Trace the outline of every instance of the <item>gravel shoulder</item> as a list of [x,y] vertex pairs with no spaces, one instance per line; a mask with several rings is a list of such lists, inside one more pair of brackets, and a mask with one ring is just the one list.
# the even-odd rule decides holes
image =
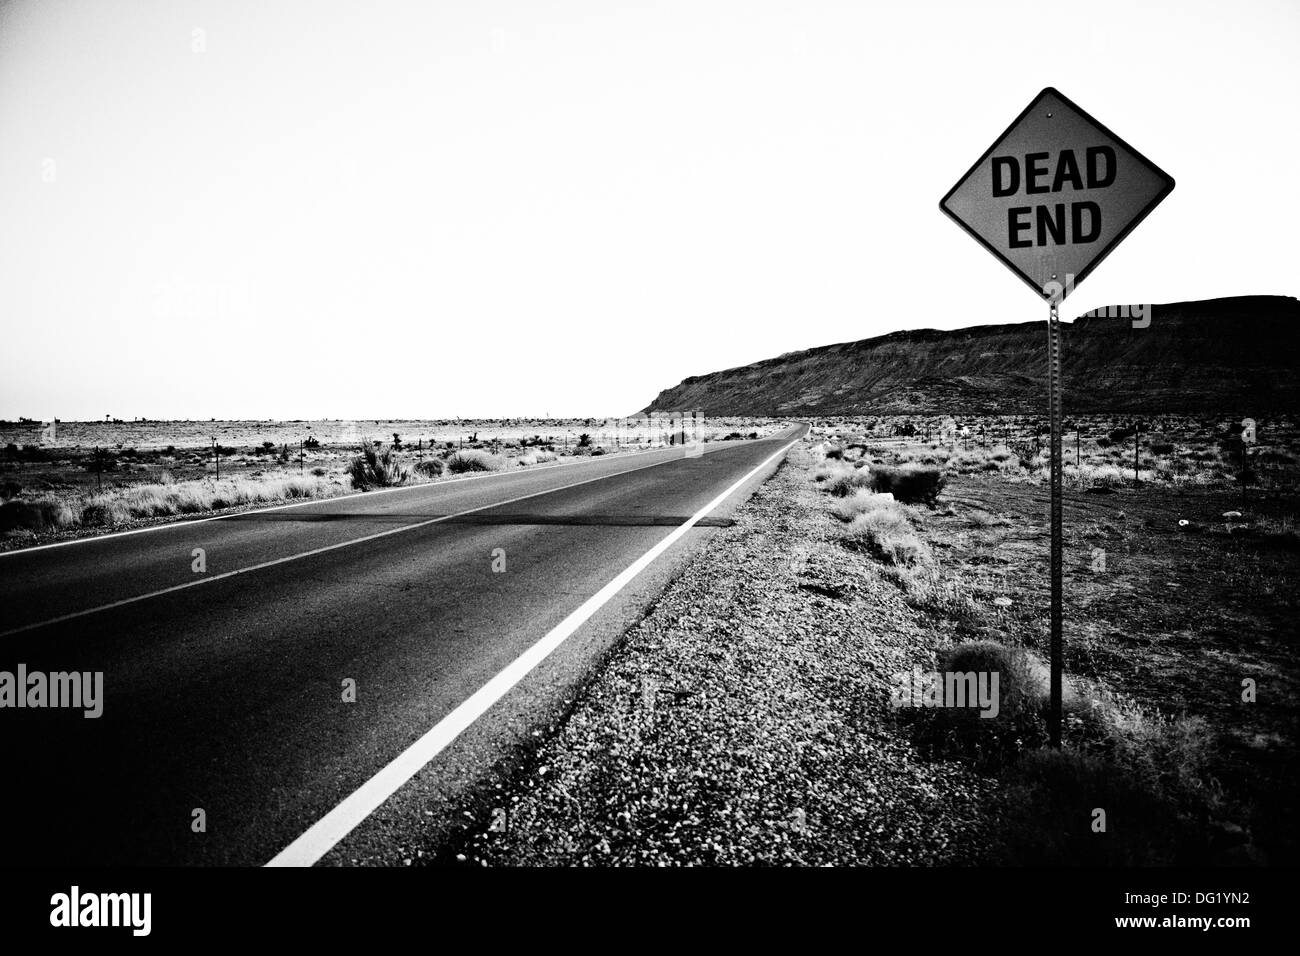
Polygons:
[[735,526],[719,531],[627,636],[560,723],[454,845],[437,854],[439,861],[478,865],[947,865],[979,862],[988,845],[988,798],[994,783],[957,762],[923,760],[889,704],[893,674],[931,666],[938,637],[866,555],[848,551],[833,541],[834,523],[810,475],[814,457],[806,443],[793,447],[785,464],[735,513]]

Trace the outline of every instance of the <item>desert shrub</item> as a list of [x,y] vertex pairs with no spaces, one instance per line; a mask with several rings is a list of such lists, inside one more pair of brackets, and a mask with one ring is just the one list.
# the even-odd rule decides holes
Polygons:
[[1087,488],[1113,488],[1122,487],[1127,481],[1126,472],[1118,466],[1113,464],[1092,465],[1084,463],[1081,467],[1071,464],[1063,466],[1063,479]]
[[[1001,862],[1016,865],[1151,865],[1171,859],[1177,842],[1173,833],[1174,816],[1166,803],[1127,778],[1116,765],[1089,751],[1070,746],[1059,750],[1044,748],[1025,754],[1007,775],[998,804],[1001,842],[996,852]],[[1107,832],[1092,832],[1095,808],[1102,808],[1107,814]]]
[[1113,442],[1108,438],[1103,436],[1096,439],[1096,443],[1099,448],[1107,448],[1111,446]]
[[131,522],[133,516],[126,502],[110,495],[96,495],[88,500],[81,508],[80,520],[83,525],[90,527],[102,526],[111,527]]
[[426,477],[435,478],[439,477],[443,474],[445,466],[442,460],[434,458],[419,461],[415,466],[415,473]]
[[[1213,742],[1200,718],[1173,718],[1111,696],[1091,707],[1088,736],[1060,750],[1044,749],[1027,753],[1004,773],[998,816],[1005,822],[1000,856],[1012,864],[1147,865],[1201,864],[1219,862],[1232,842],[1219,839],[1226,830],[1210,825],[1225,809],[1222,791],[1208,768]],[[1102,807],[1108,816],[1106,833],[1092,831],[1093,809]]]
[[488,472],[500,470],[502,466],[501,461],[498,457],[481,451],[473,450],[461,450],[446,458],[446,466],[449,473],[456,474],[475,472]]
[[940,655],[940,669],[948,671],[997,673],[999,677],[999,719],[1013,719],[1020,716],[1037,713],[1047,706],[1049,698],[1049,671],[1045,664],[1029,651],[992,641],[974,641],[951,646]]
[[911,565],[926,560],[929,554],[927,547],[915,534],[906,520],[887,511],[877,510],[859,515],[850,522],[844,534],[844,542],[867,549],[878,557],[897,565]]
[[599,446],[592,449],[591,454],[593,456],[599,456],[607,454],[607,449]]
[[890,493],[899,501],[910,504],[934,504],[947,479],[939,468],[914,465],[895,466],[873,465],[870,469],[869,481],[871,489],[880,493]]
[[1123,697],[1110,696],[1094,708],[1094,719],[1100,723],[1101,735],[1100,745],[1115,763],[1123,767],[1126,776],[1147,791],[1167,799],[1182,807],[1193,810],[1197,808],[1217,809],[1223,799],[1218,783],[1206,772],[1212,749],[1212,738],[1203,719],[1194,717],[1172,717]]
[[843,460],[845,452],[843,447],[835,445],[828,445],[824,451],[824,457],[829,460]]
[[1153,454],[1160,455],[1167,455],[1172,454],[1175,450],[1175,445],[1171,442],[1153,442],[1148,446],[1148,450]]
[[339,486],[320,477],[278,476],[264,479],[242,478],[227,479],[217,482],[208,480],[159,484],[143,484],[91,496],[78,505],[81,524],[89,526],[117,526],[144,517],[162,517],[198,513],[211,510],[248,504],[268,503],[290,499],[323,497],[332,494]]
[[[937,669],[932,676],[939,705],[901,711],[899,716],[911,722],[914,741],[925,756],[936,758],[962,757],[982,770],[996,772],[1014,762],[1027,749],[1047,743],[1047,728],[1044,714],[1048,701],[1048,671],[1039,659],[1026,650],[987,640],[975,640],[947,647],[939,652]],[[991,696],[997,711],[984,708],[975,689],[994,692]],[[975,686],[962,675],[974,675]],[[993,674],[998,682],[994,689]]]
[[546,463],[558,460],[558,454],[549,449],[541,449],[532,453],[535,458],[537,463]]
[[908,566],[929,561],[931,557],[928,548],[916,534],[912,522],[914,513],[889,495],[876,494],[864,489],[860,489],[832,508],[832,513],[848,523],[840,537],[846,546],[864,550],[893,565]]
[[348,473],[353,487],[360,490],[366,490],[371,488],[403,485],[409,480],[410,474],[408,469],[397,461],[391,448],[379,449],[368,443],[363,443],[357,456],[349,462]]
[[319,477],[325,477],[328,473],[326,468],[317,466],[313,468],[310,473],[314,476]]
[[63,501],[55,499],[40,499],[33,501],[10,501],[0,504],[0,531],[12,531],[18,529],[26,529],[32,531],[60,530],[76,526],[79,522],[79,516],[73,508]]
[[871,484],[871,475],[866,469],[857,469],[845,463],[835,463],[814,472],[813,479],[822,485],[822,490],[836,497],[844,497],[861,488],[869,488]]
[[517,460],[518,465],[524,467],[557,460],[559,456],[554,452],[541,449],[538,449],[521,456]]

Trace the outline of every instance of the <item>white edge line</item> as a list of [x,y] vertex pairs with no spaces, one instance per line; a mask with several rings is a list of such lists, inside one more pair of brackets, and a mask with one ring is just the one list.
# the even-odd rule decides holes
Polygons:
[[498,701],[627,584],[690,529],[795,444],[798,438],[787,443],[680,525],[618,575],[395,758],[264,865],[268,867],[311,866],[318,861]]
[[[37,622],[0,632],[0,639],[176,592],[317,555],[443,522],[480,511],[501,507],[531,498],[559,492],[593,482],[613,478],[685,459],[674,456],[659,461],[585,479],[555,488],[539,491],[406,525],[234,570],[204,577],[195,580]],[[337,499],[319,499],[316,503]]]
[[[565,466],[597,462],[595,457],[582,461],[556,461],[555,463],[487,474],[467,475],[443,481],[433,481],[395,487],[374,489],[321,497],[279,505],[190,519],[176,520],[140,528],[102,534],[93,534],[74,539],[0,551],[0,558],[31,553],[50,549],[90,543],[145,533],[162,531],[251,514],[258,514],[362,497],[373,497],[388,493],[445,486],[471,480],[508,477],[532,474]],[[611,461],[663,451],[671,445],[628,453],[620,453],[610,456]]]

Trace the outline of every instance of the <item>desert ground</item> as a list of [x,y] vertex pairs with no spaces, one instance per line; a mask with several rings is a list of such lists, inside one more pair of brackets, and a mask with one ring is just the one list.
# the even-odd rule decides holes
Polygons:
[[[632,633],[555,734],[467,813],[460,840],[426,850],[425,860],[476,864],[940,864],[1257,865],[1289,860],[1296,849],[1296,578],[1300,571],[1300,434],[1292,420],[1256,421],[1255,442],[1241,442],[1241,421],[1167,418],[1138,422],[1136,478],[1133,419],[1071,420],[1065,443],[1065,725],[1062,751],[1047,747],[1048,477],[1044,423],[1011,417],[961,420],[912,417],[823,420]],[[995,670],[1002,674],[1002,713],[987,722],[958,707],[928,709],[894,701],[897,675],[919,671]]]
[[[474,420],[217,421],[55,422],[0,422],[0,550],[198,514],[304,498],[326,497],[377,486],[443,480],[459,474],[552,464],[583,457],[631,452],[684,441],[712,442],[766,436],[785,426],[777,420],[688,418],[685,427],[666,415],[619,418]],[[362,448],[379,451],[388,473],[353,476],[353,463]]]

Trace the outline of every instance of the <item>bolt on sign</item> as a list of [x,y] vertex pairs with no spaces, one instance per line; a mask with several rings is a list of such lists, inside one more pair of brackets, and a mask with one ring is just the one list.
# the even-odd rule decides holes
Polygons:
[[1173,190],[1175,180],[1051,86],[1042,91],[939,203],[942,210],[1044,298],[1061,300]]

